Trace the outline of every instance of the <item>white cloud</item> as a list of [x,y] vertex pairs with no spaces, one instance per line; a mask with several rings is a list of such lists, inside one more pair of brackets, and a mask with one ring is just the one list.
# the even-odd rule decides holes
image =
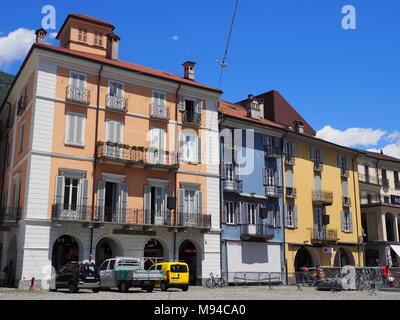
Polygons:
[[179,40],[179,36],[175,35],[171,37],[171,41],[172,40],[176,41]]
[[49,32],[49,36],[51,39],[55,39],[56,38],[58,33],[56,32],[51,32],[50,34]]
[[380,152],[382,150],[385,155],[391,156],[400,159],[400,141],[397,142],[399,143],[393,144],[389,144],[378,150],[379,149],[368,149],[368,151],[376,152]]
[[0,38],[0,66],[10,63],[17,60],[21,60],[25,57],[34,41],[35,41],[35,37],[34,30],[29,30],[24,28],[20,28],[16,30],[11,32],[6,36]]
[[360,146],[375,146],[387,132],[383,130],[378,129],[362,128],[350,128],[343,131],[339,130],[327,125],[317,132],[316,136],[319,138],[341,145],[349,147]]

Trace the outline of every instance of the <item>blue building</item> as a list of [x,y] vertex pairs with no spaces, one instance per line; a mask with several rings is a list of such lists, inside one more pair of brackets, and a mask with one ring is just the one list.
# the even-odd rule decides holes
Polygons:
[[244,106],[231,104],[221,101],[219,110],[220,124],[221,183],[220,187],[221,207],[221,257],[222,275],[228,275],[228,282],[234,282],[235,277],[243,277],[245,272],[247,278],[258,277],[258,273],[273,272],[284,273],[284,236],[282,174],[282,131],[279,125],[263,118],[263,101],[252,98]]

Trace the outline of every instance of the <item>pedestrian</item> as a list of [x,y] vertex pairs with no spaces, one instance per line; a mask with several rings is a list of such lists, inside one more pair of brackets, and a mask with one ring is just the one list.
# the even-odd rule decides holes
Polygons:
[[321,280],[325,278],[325,276],[322,268],[318,265],[316,268],[316,276],[317,280]]
[[381,268],[382,275],[382,279],[385,287],[386,286],[388,285],[389,270],[389,266],[387,264],[386,266]]

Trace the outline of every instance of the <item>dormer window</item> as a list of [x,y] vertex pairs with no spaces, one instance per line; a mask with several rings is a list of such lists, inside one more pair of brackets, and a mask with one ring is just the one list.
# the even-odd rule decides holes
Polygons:
[[87,42],[87,29],[86,29],[82,27],[80,27],[78,33],[78,40],[83,42]]
[[103,34],[101,32],[95,31],[94,36],[94,44],[99,46],[103,46]]
[[259,104],[256,102],[252,102],[251,104],[251,108],[257,110],[259,110]]

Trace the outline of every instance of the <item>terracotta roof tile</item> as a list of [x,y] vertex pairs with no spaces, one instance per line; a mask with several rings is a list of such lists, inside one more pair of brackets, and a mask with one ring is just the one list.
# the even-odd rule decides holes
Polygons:
[[189,85],[198,87],[222,93],[222,91],[218,89],[187,79],[171,73],[150,68],[139,65],[132,63],[120,60],[112,60],[102,56],[90,53],[74,50],[69,49],[61,47],[57,47],[46,44],[35,43],[34,46],[45,49],[66,54],[91,60],[95,62],[102,63],[124,69],[146,74],[152,76],[171,80]]
[[95,22],[93,23],[102,24],[111,27],[114,29],[115,28],[114,25],[108,22],[86,15],[82,14],[68,14],[70,15],[66,18],[68,19],[68,17],[76,17],[76,18],[85,20]]

